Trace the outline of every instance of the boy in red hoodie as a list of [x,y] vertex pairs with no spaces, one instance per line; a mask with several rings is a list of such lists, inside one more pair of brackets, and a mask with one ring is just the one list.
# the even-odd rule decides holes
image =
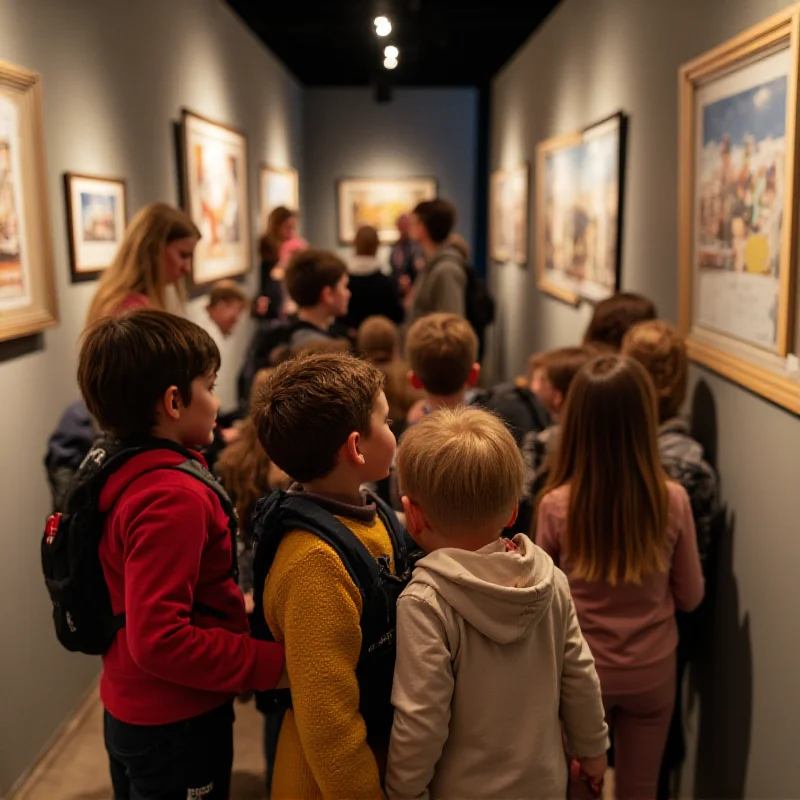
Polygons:
[[233,698],[242,691],[274,689],[281,676],[284,661],[282,646],[250,639],[243,598],[233,577],[233,557],[229,519],[216,493],[197,478],[173,468],[189,459],[206,464],[193,448],[211,443],[219,402],[212,392],[221,358],[214,342],[198,325],[161,311],[141,310],[117,319],[103,319],[86,334],[80,353],[78,379],[87,406],[103,430],[123,443],[149,448],[129,459],[106,483],[100,496],[100,511],[106,515],[99,553],[114,613],[125,613],[125,622],[104,658],[100,692],[106,710],[104,727],[115,799],[228,799],[233,755]]

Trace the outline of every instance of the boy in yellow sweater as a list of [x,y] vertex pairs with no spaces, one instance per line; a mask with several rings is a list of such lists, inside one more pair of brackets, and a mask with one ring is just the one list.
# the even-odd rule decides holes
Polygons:
[[[362,663],[362,594],[335,549],[309,530],[289,529],[280,539],[263,588],[263,614],[274,638],[285,645],[287,670],[291,684],[292,709],[286,713],[279,740],[272,786],[272,800],[326,798],[377,800],[383,796],[377,758],[368,743],[357,667]],[[277,367],[254,407],[253,417],[261,442],[272,461],[295,480],[288,497],[301,497],[334,516],[355,538],[383,568],[394,574],[396,546],[394,526],[386,523],[386,508],[377,508],[375,499],[361,490],[362,484],[387,478],[396,448],[380,371],[369,363],[340,354],[320,354],[296,358]],[[384,703],[390,712],[388,684]]]

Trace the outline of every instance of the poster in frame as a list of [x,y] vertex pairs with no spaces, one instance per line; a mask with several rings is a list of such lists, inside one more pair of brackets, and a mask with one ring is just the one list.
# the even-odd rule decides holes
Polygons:
[[796,413],[800,413],[800,368],[795,325],[797,306],[797,230],[796,185],[798,48],[800,33],[800,6],[795,5],[681,67],[680,75],[679,255],[680,259],[680,323],[691,359]]
[[299,210],[299,179],[297,170],[290,168],[277,168],[263,163],[260,168],[259,195],[260,205],[259,209],[261,225],[265,225],[269,215],[277,206],[284,206],[295,212]]
[[184,192],[184,207],[200,230],[202,237],[195,250],[192,280],[195,285],[205,285],[220,279],[245,274],[251,267],[250,215],[249,210],[247,141],[245,134],[237,129],[214,121],[184,109],[182,113],[182,136]]
[[537,146],[537,272],[539,289],[566,302],[578,305],[581,301],[598,302],[612,295],[619,287],[620,279],[625,157],[628,118],[620,111],[613,115],[580,131],[546,140]]
[[126,182],[120,179],[69,173],[65,173],[64,178],[67,212],[67,219],[72,281],[77,282],[96,279],[113,262],[125,233],[127,221]]
[[524,265],[528,259],[529,180],[530,176],[530,165],[526,162],[508,170],[497,170],[492,173],[490,192],[490,247],[492,260],[502,262],[512,262],[519,265]]
[[58,322],[53,270],[53,261],[44,154],[41,91],[41,78],[37,73],[0,61],[0,340],[12,339],[40,332]]
[[415,178],[375,179],[347,178],[339,180],[337,186],[338,238],[341,245],[352,244],[359,226],[368,225],[375,227],[383,244],[393,243],[397,238],[396,219],[404,213],[410,213],[418,203],[437,198],[438,184],[435,177],[413,177]]

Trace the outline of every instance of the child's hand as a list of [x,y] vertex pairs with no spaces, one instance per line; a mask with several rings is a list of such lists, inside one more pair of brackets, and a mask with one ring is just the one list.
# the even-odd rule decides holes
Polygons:
[[582,771],[596,784],[600,785],[608,766],[607,756],[604,752],[602,755],[590,758],[577,759]]
[[253,613],[255,605],[254,604],[254,595],[252,590],[248,592],[244,593],[244,600],[246,613],[249,615]]

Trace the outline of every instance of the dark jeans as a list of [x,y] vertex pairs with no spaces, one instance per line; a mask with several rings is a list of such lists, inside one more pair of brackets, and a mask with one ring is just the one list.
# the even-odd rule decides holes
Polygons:
[[186,800],[191,797],[206,800],[227,800],[229,795],[233,758],[233,703],[229,702],[215,710],[189,720],[158,726],[140,726],[123,723],[105,712],[104,724],[105,742],[110,761],[110,770],[115,800]]

